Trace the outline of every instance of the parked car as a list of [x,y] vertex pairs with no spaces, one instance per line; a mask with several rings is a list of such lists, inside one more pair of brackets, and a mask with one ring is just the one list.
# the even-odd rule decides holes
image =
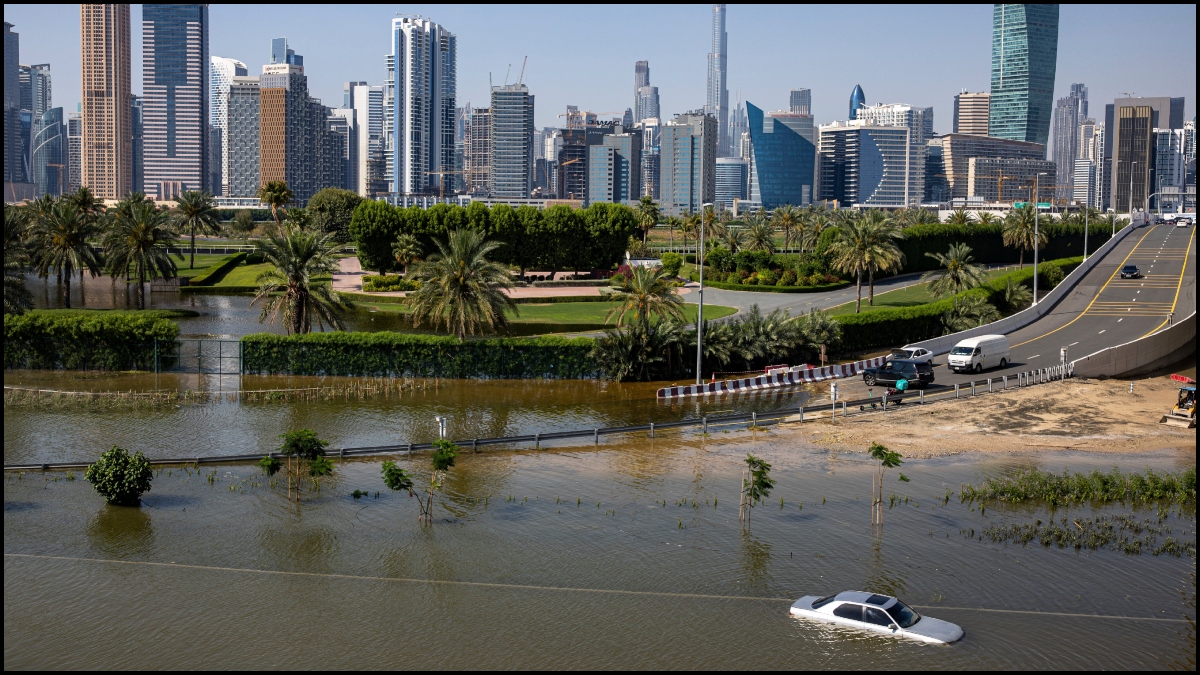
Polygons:
[[996,367],[1006,368],[1011,357],[1007,338],[1002,335],[985,335],[961,340],[951,351],[947,358],[947,365],[953,372],[973,372],[978,373],[985,369]]
[[1143,275],[1138,267],[1134,264],[1127,264],[1122,267],[1120,274],[1122,279],[1135,279],[1142,278]]
[[960,640],[964,634],[963,629],[952,623],[921,615],[897,599],[889,596],[858,591],[845,591],[829,597],[805,596],[797,600],[790,608],[790,615],[802,618],[847,626],[876,633],[908,638],[936,644],[948,644]]
[[933,365],[934,354],[930,350],[920,347],[907,346],[900,348],[892,349],[888,360],[897,359],[921,360]]
[[909,388],[924,389],[934,381],[934,373],[931,364],[924,360],[898,359],[891,359],[878,368],[868,368],[863,371],[863,380],[869,387],[878,384],[894,384],[900,380],[907,380]]

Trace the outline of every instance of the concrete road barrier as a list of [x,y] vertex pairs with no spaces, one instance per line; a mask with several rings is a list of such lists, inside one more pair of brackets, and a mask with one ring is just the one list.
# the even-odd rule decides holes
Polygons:
[[1196,312],[1165,329],[1139,339],[1099,351],[1072,362],[1073,374],[1078,377],[1127,376],[1143,374],[1175,363],[1194,353],[1196,345]]

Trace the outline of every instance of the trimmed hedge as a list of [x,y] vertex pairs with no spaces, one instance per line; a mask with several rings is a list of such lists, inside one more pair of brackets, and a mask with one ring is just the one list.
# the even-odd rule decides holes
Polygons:
[[705,279],[705,286],[726,290],[783,293],[809,293],[838,290],[851,285],[850,281],[843,280],[838,282],[813,286],[791,286],[763,285],[734,284],[723,282],[715,282]]
[[386,274],[384,275],[364,275],[362,278],[362,287],[364,292],[383,292],[414,291],[419,289],[420,283],[406,279],[399,275]]
[[209,270],[191,278],[188,285],[205,286],[210,286],[221,278],[235,267],[239,265],[247,258],[247,252],[242,252],[225,257],[216,265],[210,266]]
[[[909,227],[904,229],[905,238],[896,243],[906,257],[902,273],[922,272],[937,269],[938,263],[934,258],[924,255],[928,252],[946,253],[952,243],[964,243],[971,247],[975,264],[1013,263],[1019,259],[1020,250],[1003,245],[1003,227],[999,223],[987,225],[974,224],[964,225],[937,223]],[[1041,223],[1039,230],[1048,236],[1048,243],[1039,253],[1040,258],[1051,260],[1083,255],[1084,228],[1081,224]],[[1111,231],[1094,225],[1089,229],[1088,248],[1094,251],[1111,238]],[[1032,262],[1032,251],[1026,251],[1024,257],[1026,265]]]
[[288,336],[255,334],[242,337],[244,372],[253,374],[332,375],[357,376],[405,376],[502,379],[517,378],[579,379],[596,377],[600,370],[591,356],[594,340],[587,338],[568,338],[549,336],[533,338],[499,338],[471,340],[461,343],[454,337],[381,332],[377,333],[330,332]]
[[163,316],[164,312],[121,312],[113,311],[93,312],[34,310],[21,315],[4,315],[4,368],[134,370],[150,370],[154,369],[155,339],[173,341],[179,334],[179,326]]
[[[884,347],[898,346],[939,336],[943,333],[942,315],[954,307],[953,298],[946,298],[932,303],[899,308],[874,309],[858,314],[833,316],[842,326],[842,349],[846,351],[858,351]],[[981,287],[966,291],[959,296],[980,295],[993,304],[997,304],[1009,278],[1016,284],[1032,286],[1033,268],[1029,266],[1000,276]],[[1043,269],[1047,266],[1057,266],[1066,274],[1080,264],[1082,257],[1075,257],[1041,262],[1039,266]]]

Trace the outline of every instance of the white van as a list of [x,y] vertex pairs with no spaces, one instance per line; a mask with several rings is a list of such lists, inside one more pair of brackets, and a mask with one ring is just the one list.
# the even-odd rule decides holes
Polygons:
[[947,358],[947,365],[954,372],[978,372],[995,367],[1006,368],[1010,359],[1010,350],[1006,336],[1000,335],[985,335],[961,340],[951,351]]

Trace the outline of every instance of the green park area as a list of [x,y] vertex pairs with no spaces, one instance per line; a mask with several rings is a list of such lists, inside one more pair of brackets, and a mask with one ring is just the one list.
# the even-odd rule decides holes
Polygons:
[[[915,279],[911,285],[898,289],[882,293],[876,293],[873,305],[867,305],[867,289],[864,283],[861,312],[883,309],[910,307],[932,303],[942,299],[930,293],[929,284]],[[828,310],[830,314],[835,316],[855,313],[855,302],[851,301]],[[984,272],[984,279],[989,282],[1011,271],[1004,269],[995,269]]]
[[[525,303],[518,305],[518,313],[508,312],[509,320],[515,323],[538,324],[536,323],[594,326],[604,324],[609,312],[618,304],[613,302],[560,302],[547,304]],[[387,312],[409,314],[413,309],[408,305],[395,302],[374,302],[356,299],[355,306],[367,311]],[[705,320],[711,320],[726,317],[738,311],[734,307],[705,305]],[[697,311],[696,305],[684,305],[682,311],[687,322],[695,322]],[[609,324],[615,324],[615,317]]]

